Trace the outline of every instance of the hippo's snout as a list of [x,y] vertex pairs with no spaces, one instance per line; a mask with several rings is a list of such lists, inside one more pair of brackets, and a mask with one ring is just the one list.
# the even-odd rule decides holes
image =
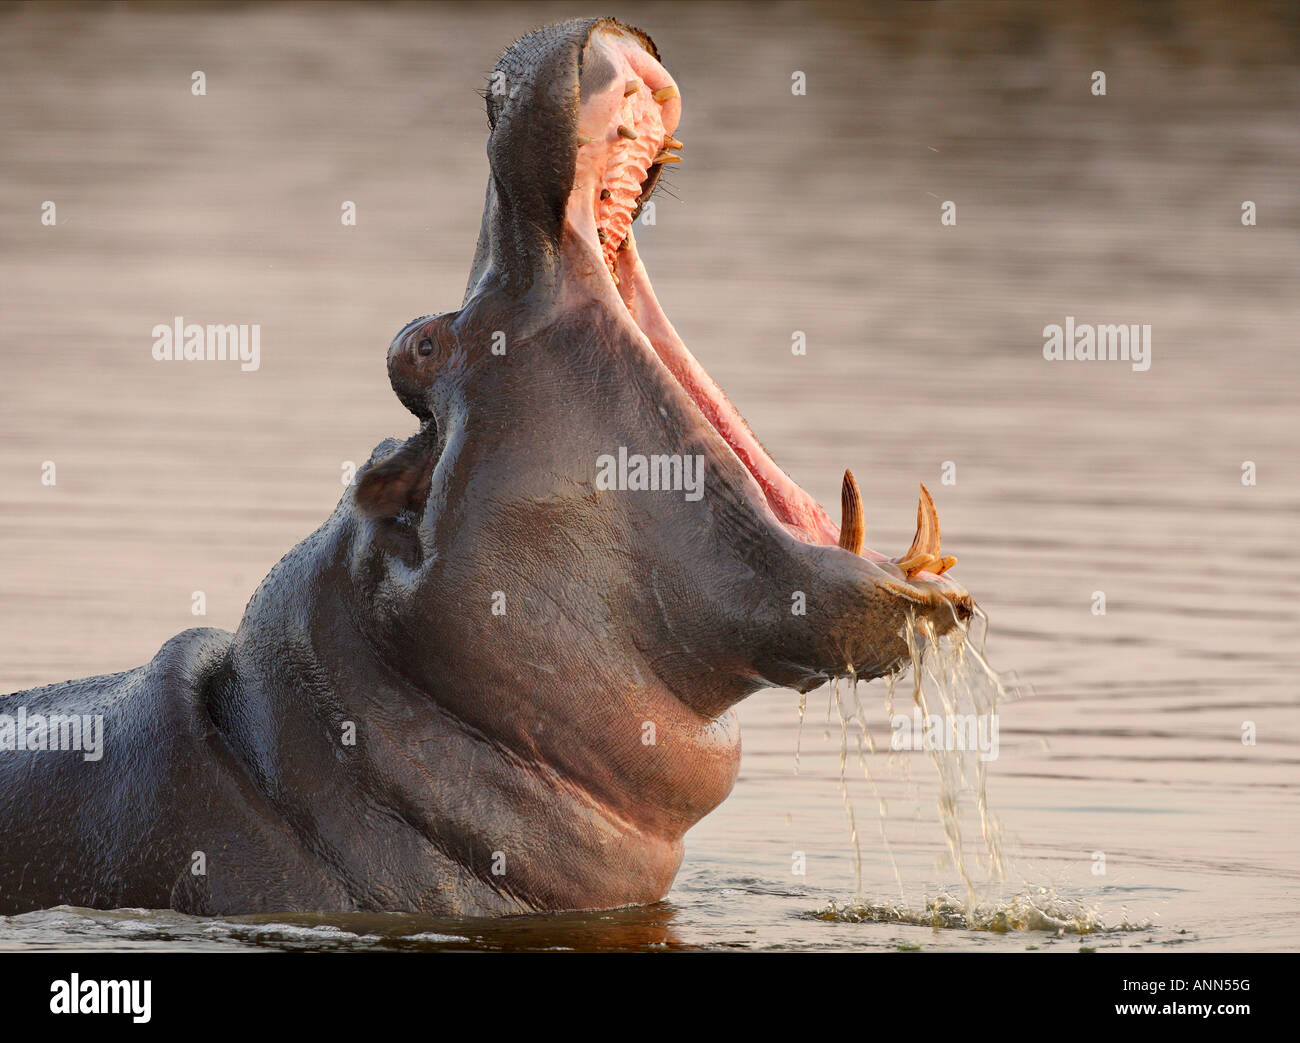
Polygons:
[[958,561],[955,556],[941,554],[939,521],[933,499],[923,483],[920,487],[916,533],[907,550],[891,560],[866,550],[863,545],[865,529],[861,497],[852,473],[846,470],[842,490],[843,521],[839,545],[852,553],[869,555],[875,568],[883,574],[876,584],[881,590],[913,604],[917,618],[925,620],[939,636],[967,623],[974,611],[969,592],[945,573]]
[[[912,659],[914,635],[933,640],[955,633],[960,639],[976,609],[968,591],[932,559],[938,559],[938,524],[924,487],[917,536],[907,551],[892,560],[872,551],[856,552],[853,547],[801,546],[794,555],[798,567],[791,582],[805,584],[796,594],[796,608],[762,664],[765,679],[806,691],[834,677],[851,676],[865,680],[897,672]],[[851,524],[840,531],[855,535]]]

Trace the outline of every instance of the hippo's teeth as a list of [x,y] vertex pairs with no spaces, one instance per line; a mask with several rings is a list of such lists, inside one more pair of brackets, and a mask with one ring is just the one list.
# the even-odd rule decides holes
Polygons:
[[639,90],[641,85],[639,80],[634,79],[626,81],[625,86],[624,97],[629,96],[635,93]]
[[580,147],[591,143],[596,139],[579,133],[577,137],[578,146]]
[[653,157],[651,165],[666,163],[677,163],[681,162],[681,157],[673,153],[666,150],[662,150]]
[[600,200],[607,200],[611,197],[612,193],[609,189],[602,189],[600,195]]
[[637,140],[639,136],[637,132],[624,125],[618,125],[617,132],[620,137],[629,140]]
[[842,524],[839,539],[839,546],[857,555],[861,554],[864,546],[865,530],[864,511],[858,487],[852,472],[846,469],[843,479],[842,490]]
[[684,143],[671,136],[666,136],[664,143],[664,147],[668,149],[681,149],[684,147]]
[[598,229],[597,233],[599,241],[603,244],[608,240],[608,236],[607,232],[603,229]]
[[923,553],[919,553],[905,558],[898,562],[899,567],[903,569],[909,579],[923,571],[932,572],[937,568],[940,558],[934,555]]
[[955,564],[956,558],[945,558],[940,555],[940,528],[933,500],[923,483],[918,504],[917,529],[912,543],[906,552],[894,560],[910,577],[921,571],[928,571],[940,574]]
[[652,92],[652,96],[655,101],[661,104],[669,100],[678,96],[679,92],[675,85],[671,85]]

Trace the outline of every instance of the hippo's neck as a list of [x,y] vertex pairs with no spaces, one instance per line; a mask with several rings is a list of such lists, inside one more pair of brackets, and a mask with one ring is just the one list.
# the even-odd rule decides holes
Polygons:
[[[404,908],[439,915],[479,915],[652,902],[664,897],[680,863],[684,831],[722,800],[734,782],[739,752],[738,727],[731,713],[712,720],[698,716],[654,680],[614,694],[593,670],[585,688],[547,694],[570,706],[585,706],[581,734],[539,735],[536,715],[510,711],[511,693],[478,689],[472,676],[452,668],[433,691],[413,682],[402,667],[402,655],[368,635],[358,616],[373,607],[358,600],[346,567],[358,529],[345,498],[333,517],[273,568],[249,604],[224,673],[208,694],[211,716],[258,785],[361,909]],[[453,710],[475,698],[503,700],[497,710],[471,722]]]

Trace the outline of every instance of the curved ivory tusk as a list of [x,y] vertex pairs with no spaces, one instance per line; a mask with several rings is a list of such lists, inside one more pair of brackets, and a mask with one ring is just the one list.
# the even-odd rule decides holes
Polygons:
[[842,487],[842,523],[838,546],[855,554],[861,554],[864,546],[865,532],[864,512],[858,486],[851,471],[845,470]]

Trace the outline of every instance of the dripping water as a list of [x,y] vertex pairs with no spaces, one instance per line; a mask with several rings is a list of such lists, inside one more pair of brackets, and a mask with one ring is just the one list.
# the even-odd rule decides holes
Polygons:
[[[1027,888],[1010,895],[1003,893],[1008,874],[1001,826],[987,798],[987,762],[977,749],[948,748],[949,743],[938,743],[926,750],[938,776],[937,813],[946,848],[964,892],[964,901],[945,894],[925,899],[917,909],[910,905],[897,858],[888,836],[889,809],[870,768],[877,751],[857,676],[850,666],[848,677],[831,680],[826,720],[836,713],[840,726],[839,788],[847,819],[855,873],[855,898],[845,903],[832,902],[814,916],[849,922],[889,922],[992,931],[1030,930],[1077,934],[1146,928],[1125,919],[1110,928],[1103,924],[1095,908],[1061,896],[1050,887]],[[925,720],[936,714],[946,726],[959,714],[996,722],[1000,704],[1011,701],[1023,691],[990,667],[985,654],[988,616],[976,606],[975,619],[980,624],[978,642],[970,627],[959,627],[940,637],[931,621],[909,619],[903,631],[909,655],[905,669],[887,677],[884,705],[887,723],[894,720],[898,687],[910,679],[911,701]],[[849,786],[849,766],[853,754],[877,806],[882,849],[891,864],[899,900],[873,903],[862,892],[862,856],[857,817]],[[961,812],[972,802],[979,827],[979,845],[963,834]],[[806,695],[799,702],[800,737],[806,710]],[[852,691],[852,706],[847,707],[842,682]],[[905,778],[911,759],[901,757]],[[891,743],[890,769],[895,766]]]

